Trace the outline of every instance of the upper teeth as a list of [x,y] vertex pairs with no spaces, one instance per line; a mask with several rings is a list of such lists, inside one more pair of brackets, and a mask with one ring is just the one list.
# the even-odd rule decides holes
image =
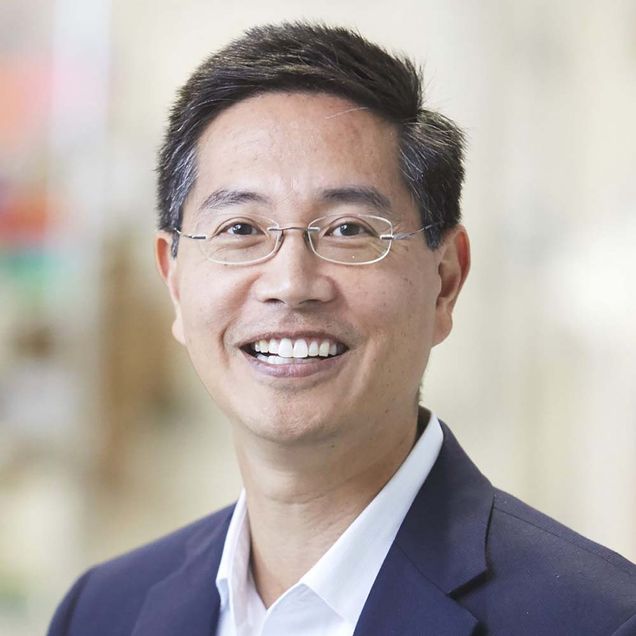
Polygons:
[[260,353],[268,353],[277,355],[283,358],[292,358],[323,357],[331,356],[338,354],[338,345],[334,342],[328,339],[309,339],[300,338],[292,340],[291,338],[283,338],[281,339],[273,338],[268,340],[264,339],[253,342],[251,346],[254,351]]

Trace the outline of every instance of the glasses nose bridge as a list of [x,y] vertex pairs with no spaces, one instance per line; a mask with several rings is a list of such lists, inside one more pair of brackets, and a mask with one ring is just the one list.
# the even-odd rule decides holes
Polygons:
[[305,245],[310,251],[315,252],[311,244],[310,233],[318,230],[309,226],[305,226],[290,224],[286,225],[280,226],[271,226],[267,228],[267,231],[275,235],[276,241],[274,253],[278,252],[281,247],[285,237],[285,233],[289,231],[297,231],[301,232]]
[[296,230],[302,232],[306,236],[309,232],[314,230],[310,226],[306,226],[296,225],[288,224],[290,225],[278,226],[271,226],[267,228],[268,231],[277,233],[280,235],[284,235],[284,232],[292,230]]

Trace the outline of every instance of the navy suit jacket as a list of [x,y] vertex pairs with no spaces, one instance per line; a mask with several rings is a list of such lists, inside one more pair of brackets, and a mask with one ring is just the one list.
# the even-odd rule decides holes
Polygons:
[[[584,538],[505,493],[493,488],[462,450],[446,426],[439,457],[406,516],[372,588],[357,625],[354,636],[544,636],[636,636],[636,567],[615,553]],[[219,613],[219,597],[214,583],[232,511],[231,506],[138,550],[91,569],[78,580],[62,602],[53,619],[48,636],[214,636]]]

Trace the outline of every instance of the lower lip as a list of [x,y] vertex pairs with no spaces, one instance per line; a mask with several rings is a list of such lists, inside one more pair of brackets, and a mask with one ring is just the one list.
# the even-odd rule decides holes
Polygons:
[[327,358],[319,358],[309,361],[305,358],[303,362],[299,363],[279,364],[273,365],[259,360],[245,351],[241,351],[249,363],[257,372],[273,377],[286,378],[302,378],[330,371],[337,367],[348,353],[346,352],[336,356]]

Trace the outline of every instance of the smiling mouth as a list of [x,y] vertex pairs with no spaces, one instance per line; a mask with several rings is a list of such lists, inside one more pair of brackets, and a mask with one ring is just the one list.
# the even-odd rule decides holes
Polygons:
[[329,338],[283,338],[260,339],[247,344],[242,349],[247,353],[258,360],[267,364],[274,365],[305,364],[337,357],[348,349],[344,344]]

